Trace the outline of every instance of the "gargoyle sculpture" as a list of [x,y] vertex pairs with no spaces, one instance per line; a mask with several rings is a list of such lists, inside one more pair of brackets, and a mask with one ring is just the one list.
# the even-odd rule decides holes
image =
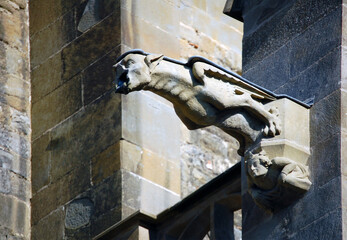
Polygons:
[[260,90],[205,62],[200,61],[190,62],[191,66],[179,62],[160,55],[146,55],[140,52],[134,52],[121,56],[121,60],[114,66],[116,69],[116,92],[126,94],[133,91],[144,90],[149,90],[165,98],[173,103],[175,111],[184,124],[190,129],[195,129],[213,125],[218,127],[239,140],[241,147],[239,153],[243,156],[244,149],[258,138],[261,132],[266,136],[270,137],[280,133],[280,124],[272,109],[266,109],[262,103],[276,99],[262,90]]
[[266,209],[272,210],[274,205],[280,206],[289,204],[291,199],[297,199],[302,192],[306,192],[312,183],[307,179],[308,174],[305,167],[286,158],[275,158],[270,161],[261,150],[253,154],[251,149],[258,148],[262,138],[270,138],[281,133],[281,129],[277,110],[272,108],[268,109],[264,104],[276,100],[275,96],[235,74],[224,69],[206,59],[199,57],[190,58],[186,64],[160,55],[147,54],[140,50],[132,50],[119,57],[116,66],[116,92],[124,94],[135,91],[144,90],[152,91],[173,103],[174,108],[178,116],[189,129],[195,129],[214,125],[236,138],[240,143],[239,155],[245,156],[249,187],[249,191],[256,203]]

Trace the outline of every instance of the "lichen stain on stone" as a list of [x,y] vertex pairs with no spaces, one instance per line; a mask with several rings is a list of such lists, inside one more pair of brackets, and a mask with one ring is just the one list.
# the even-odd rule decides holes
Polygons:
[[76,229],[86,225],[89,223],[94,211],[94,205],[92,201],[88,198],[82,198],[72,201],[67,207],[65,220],[65,224],[66,228],[71,229]]

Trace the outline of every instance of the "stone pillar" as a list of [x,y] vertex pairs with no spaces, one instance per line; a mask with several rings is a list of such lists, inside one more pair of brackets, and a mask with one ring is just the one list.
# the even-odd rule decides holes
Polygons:
[[30,159],[31,155],[30,138],[31,134],[30,111],[30,84],[29,61],[29,34],[28,20],[29,20],[27,0],[8,0],[0,2],[0,239],[30,239],[30,208],[31,186],[31,174]]
[[[346,80],[345,68],[346,10],[345,2],[340,0],[326,1],[299,0],[295,1],[275,1],[271,0],[261,1],[236,0],[227,2],[225,12],[231,16],[244,21],[243,56],[243,76],[256,83],[277,93],[287,94],[302,101],[313,104],[310,113],[310,147],[311,154],[308,163],[311,174],[312,187],[304,197],[290,206],[272,214],[268,214],[257,208],[244,188],[243,197],[243,239],[347,239],[346,230],[346,164]],[[296,126],[299,132],[302,126]]]

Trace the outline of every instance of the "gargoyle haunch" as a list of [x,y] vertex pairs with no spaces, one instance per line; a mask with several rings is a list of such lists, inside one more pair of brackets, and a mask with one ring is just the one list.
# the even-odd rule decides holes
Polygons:
[[[160,55],[147,54],[140,50],[132,50],[119,57],[117,63],[114,67],[116,71],[116,93],[128,94],[130,92],[142,90],[148,90],[163,97],[172,103],[179,118],[190,130],[214,125],[237,139],[240,143],[239,154],[243,156],[256,146],[263,137],[273,137],[281,132],[280,123],[277,110],[272,108],[268,109],[264,104],[276,100],[274,94],[258,87],[232,72],[228,71],[204,58],[198,57],[190,58],[186,64]],[[257,186],[254,191],[249,191],[257,203],[265,208],[269,209],[267,202],[271,204],[276,201],[276,197],[270,201],[261,201],[259,191],[269,191],[269,186],[255,183],[261,178],[249,177],[250,186]],[[277,184],[271,184],[270,189],[276,188]],[[281,173],[277,172],[276,178],[281,178]],[[261,176],[273,177],[265,173]],[[286,167],[281,165],[278,169],[283,169]],[[245,163],[251,163],[250,159]]]

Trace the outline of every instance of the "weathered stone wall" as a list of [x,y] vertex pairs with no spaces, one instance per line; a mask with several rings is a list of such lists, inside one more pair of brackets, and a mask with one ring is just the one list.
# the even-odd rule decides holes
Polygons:
[[342,219],[343,235],[343,239],[347,239],[347,3],[343,0],[342,11],[342,36],[341,59],[341,97],[340,101],[341,105],[341,110],[340,114],[341,120],[341,173],[342,204],[341,202],[342,208]]
[[[32,192],[32,215],[31,219],[33,239],[87,239],[103,230],[121,218],[121,186],[122,173],[119,169],[119,152],[115,145],[121,139],[121,98],[110,91],[112,87],[112,66],[116,58],[120,53],[120,1],[110,1],[110,6],[103,10],[97,22],[88,30],[80,32],[77,28],[85,8],[87,1],[81,0],[57,1],[35,0],[29,2],[30,24],[32,100]],[[115,151],[113,157],[102,153],[106,150]]]
[[[33,155],[32,160],[32,239],[89,239],[139,209],[155,214],[170,206],[233,164],[238,158],[234,149],[236,145],[235,140],[213,128],[190,133],[180,122],[169,102],[151,93],[140,92],[122,96],[114,94],[112,90],[112,66],[120,53],[133,48],[141,48],[147,52],[162,53],[175,59],[184,59],[192,55],[203,55],[227,67],[240,72],[240,49],[243,25],[221,14],[225,1],[181,1],[177,0],[125,1],[91,1],[99,4],[91,7],[86,0],[64,0],[58,1],[34,0],[30,2],[30,25],[33,135],[32,140]],[[85,20],[87,15],[91,21]]]
[[30,158],[31,154],[30,143],[31,128],[30,125],[30,83],[28,45],[29,41],[28,28],[28,12],[27,1],[24,0],[0,1],[0,113],[0,239],[30,239],[30,202],[31,190],[30,177],[31,173],[30,168]]
[[315,103],[310,111],[311,153],[309,164],[313,185],[310,190],[302,199],[285,209],[272,215],[268,215],[255,207],[249,195],[245,194],[243,201],[243,239],[342,239],[342,208],[341,183],[345,177],[341,173],[341,167],[345,168],[346,162],[341,142],[346,141],[345,133],[341,129],[342,119],[346,118],[346,109],[341,111],[341,105],[346,106],[343,102],[345,89],[341,91],[341,70],[345,68],[341,64],[341,54],[344,48],[340,42],[346,37],[342,30],[342,0],[325,1],[297,0],[290,3],[265,1],[258,3],[269,6],[261,11],[261,6],[248,0],[244,10],[245,32],[243,43],[243,65],[244,77],[277,93],[284,93],[303,101]]

